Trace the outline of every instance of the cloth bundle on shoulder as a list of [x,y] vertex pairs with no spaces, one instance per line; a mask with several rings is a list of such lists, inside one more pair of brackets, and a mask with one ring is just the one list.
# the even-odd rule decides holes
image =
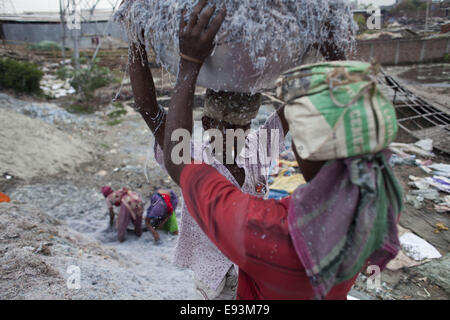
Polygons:
[[346,158],[354,156],[378,152],[387,147],[394,139],[397,133],[397,121],[394,108],[390,101],[380,92],[375,77],[379,66],[357,61],[337,61],[301,66],[290,70],[277,80],[277,97],[286,103],[285,114],[297,151],[301,158],[312,160],[325,160]]

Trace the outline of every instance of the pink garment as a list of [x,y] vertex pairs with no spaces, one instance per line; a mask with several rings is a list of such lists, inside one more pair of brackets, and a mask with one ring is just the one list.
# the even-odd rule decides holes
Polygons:
[[131,222],[134,226],[134,230],[136,234],[136,235],[140,236],[142,233],[142,215],[137,215],[135,219],[132,218],[132,216],[131,212],[128,208],[128,207],[123,204],[122,204],[120,208],[119,214],[117,218],[116,226],[118,233],[118,239],[121,243],[125,240],[127,231],[127,228]]
[[130,213],[134,221],[138,216],[142,216],[143,212],[143,202],[141,196],[136,192],[125,189],[127,188],[122,188],[122,189],[115,191],[109,195],[106,199],[107,205],[109,210],[114,206],[120,207],[122,204],[126,206],[130,212]]
[[[183,202],[180,231],[174,255],[174,264],[181,268],[188,268],[194,272],[196,278],[204,283],[213,290],[216,290],[226,275],[233,263],[221,253],[219,249],[212,243],[188,212],[185,204]],[[245,193],[260,197],[265,197],[268,190],[267,181],[272,157],[270,153],[271,142],[279,143],[279,151],[284,150],[284,137],[282,125],[277,113],[275,111],[257,131],[253,131],[247,136],[245,145],[237,159],[238,166],[244,169],[246,176],[244,184],[240,189]],[[213,158],[209,164],[238,188],[240,187],[235,178],[222,163]],[[155,159],[164,169],[164,156],[160,147],[155,142]],[[210,154],[210,144],[204,144],[201,150],[194,150],[193,154],[194,160],[202,151],[206,160],[205,154]],[[259,163],[248,161],[256,156],[260,159]],[[260,163],[265,162],[265,167]],[[278,133],[273,135],[270,133]]]
[[106,186],[102,187],[101,191],[102,193],[105,197],[105,198],[109,196],[113,191],[113,189],[109,186]]

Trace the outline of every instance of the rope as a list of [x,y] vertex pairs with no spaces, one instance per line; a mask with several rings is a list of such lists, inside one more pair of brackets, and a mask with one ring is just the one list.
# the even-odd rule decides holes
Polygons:
[[[375,76],[379,70],[379,66],[375,64],[372,64],[365,73],[349,74],[345,68],[336,68],[332,71],[327,74],[326,81],[329,87],[329,93],[332,100],[338,107],[345,108],[357,102],[364,95],[371,90],[372,96],[374,94],[377,83]],[[368,83],[359,91],[357,95],[353,97],[351,101],[345,104],[340,103],[336,98],[334,94],[334,89],[343,86],[353,83],[362,81],[368,81]]]

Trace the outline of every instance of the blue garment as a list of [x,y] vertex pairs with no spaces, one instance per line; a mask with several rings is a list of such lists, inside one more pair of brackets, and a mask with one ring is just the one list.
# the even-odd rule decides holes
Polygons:
[[289,196],[289,194],[287,191],[283,190],[270,189],[268,199],[271,199],[280,200]]
[[[156,218],[162,220],[167,217],[169,213],[168,210],[167,206],[164,200],[159,193],[158,194],[157,192],[152,195],[150,205],[148,209],[147,208],[146,218]],[[170,197],[174,212],[175,211],[178,203],[178,198],[176,194],[171,190],[170,191]]]

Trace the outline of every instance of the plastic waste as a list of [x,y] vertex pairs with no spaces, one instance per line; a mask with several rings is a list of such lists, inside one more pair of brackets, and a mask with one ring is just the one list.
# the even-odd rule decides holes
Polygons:
[[415,156],[402,157],[394,153],[391,157],[389,161],[390,166],[393,167],[396,165],[415,165],[416,161]]
[[285,198],[289,196],[289,193],[287,191],[283,190],[270,190],[269,193],[268,198],[271,199],[279,200]]
[[427,150],[425,150],[418,146],[414,144],[408,144],[394,142],[390,144],[390,149],[395,153],[402,155],[402,154],[408,156],[408,152],[424,157],[434,157],[435,155],[431,152]]
[[428,177],[426,180],[430,185],[441,191],[445,192],[450,193],[450,179],[444,177],[438,176],[433,176],[433,178]]
[[433,140],[431,139],[424,139],[415,143],[415,145],[424,150],[430,152],[432,152],[433,148]]
[[419,196],[423,198],[424,199],[426,199],[438,202],[440,199],[440,195],[438,191],[434,189],[428,188],[424,189],[414,190],[413,189],[410,193],[415,196]]
[[273,183],[270,186],[270,190],[281,190],[285,191],[289,194],[292,194],[300,185],[307,184],[302,174],[295,173],[294,174],[290,167],[289,169],[282,169],[278,176],[273,179]]
[[446,164],[438,163],[434,164],[432,164],[428,166],[430,168],[434,170],[434,174],[445,177],[450,178],[450,165]]
[[438,250],[425,240],[419,237],[412,233],[408,232],[400,237],[400,243],[406,255],[411,258],[417,261],[421,261],[425,259],[433,259],[442,257]]
[[0,192],[0,203],[3,202],[9,202],[11,201],[9,197],[10,196],[8,196],[5,194]]

